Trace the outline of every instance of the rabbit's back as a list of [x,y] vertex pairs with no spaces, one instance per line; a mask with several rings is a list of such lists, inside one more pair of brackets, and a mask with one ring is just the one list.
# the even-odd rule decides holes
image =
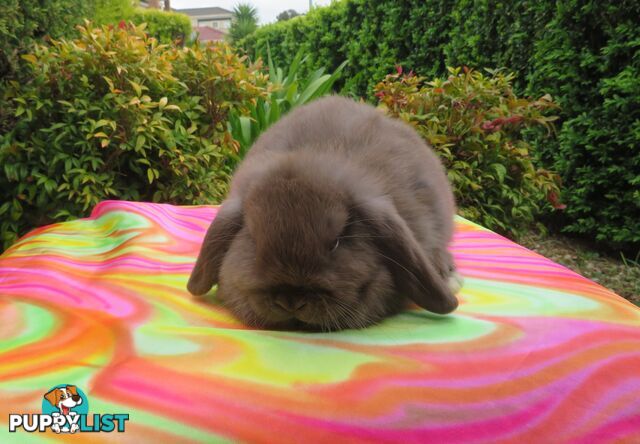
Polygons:
[[[431,149],[409,125],[386,116],[378,109],[341,97],[333,96],[318,100],[308,105],[298,108],[283,118],[260,137],[245,160],[248,169],[259,169],[263,163],[263,156],[269,157],[277,153],[294,153],[315,154],[338,164],[348,163],[356,165],[382,183],[386,194],[392,198],[400,214],[427,250],[439,248],[448,243],[452,234],[455,209],[454,199],[442,164]],[[436,232],[424,232],[426,226],[437,227]],[[429,218],[431,223],[425,223],[425,218]]]

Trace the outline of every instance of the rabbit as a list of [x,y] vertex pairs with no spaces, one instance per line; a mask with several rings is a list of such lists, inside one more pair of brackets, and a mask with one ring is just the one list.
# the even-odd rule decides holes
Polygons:
[[458,302],[455,296],[459,280],[447,247],[453,232],[455,208],[454,197],[443,166],[435,154],[409,125],[386,116],[372,106],[332,95],[297,108],[284,117],[259,137],[233,176],[229,194],[207,232],[187,286],[192,295],[204,295],[217,283],[217,298],[240,320],[252,327],[285,330],[331,331],[370,326],[406,308],[410,301],[433,313],[446,314],[456,309]]

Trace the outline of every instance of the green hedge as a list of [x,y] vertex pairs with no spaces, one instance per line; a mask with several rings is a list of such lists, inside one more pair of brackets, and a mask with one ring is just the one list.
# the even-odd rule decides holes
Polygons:
[[98,25],[114,25],[123,20],[129,20],[134,12],[134,4],[132,0],[87,0],[91,3],[93,3],[93,15],[86,18]]
[[273,57],[283,63],[289,63],[301,47],[312,61],[310,69],[324,68],[333,69],[346,59],[350,60],[343,85],[346,93],[371,97],[375,85],[399,64],[425,77],[434,77],[446,74],[446,67],[465,64],[476,68],[504,66],[517,73],[516,84],[522,86],[529,72],[529,60],[534,50],[535,37],[543,34],[545,23],[550,20],[555,2],[549,0],[533,1],[414,0],[402,2],[390,0],[343,0],[325,8],[318,8],[304,16],[262,27],[239,43],[252,55],[266,58],[266,46],[270,44]]
[[182,43],[190,39],[191,29],[191,23],[189,17],[184,14],[157,10],[136,8],[129,20],[137,24],[147,23],[146,31],[162,43],[178,42]]
[[621,1],[589,2],[572,0],[560,2],[551,21],[545,27],[543,37],[536,42],[528,88],[532,91],[544,90],[555,96],[562,107],[564,120],[558,143],[546,147],[546,157],[561,174],[565,183],[566,223],[565,230],[595,238],[622,249],[639,249],[640,243],[640,2],[625,0]]
[[325,8],[318,8],[305,16],[263,27],[241,42],[250,55],[264,57],[269,42],[274,59],[283,64],[289,63],[301,47],[309,57],[308,69],[334,69],[344,60],[350,60],[340,84],[344,93],[373,98],[373,87],[398,64],[428,78],[446,75],[446,65],[466,65],[473,68],[504,67],[517,73],[515,84],[518,92],[539,96],[549,92],[561,106],[559,136],[556,142],[542,141],[538,150],[547,166],[559,172],[563,180],[563,200],[567,205],[563,219],[564,230],[603,241],[623,249],[640,249],[640,190],[640,95],[638,77],[640,69],[640,2],[633,0],[569,0],[558,2],[547,0],[409,0],[402,2],[387,0],[343,0]]

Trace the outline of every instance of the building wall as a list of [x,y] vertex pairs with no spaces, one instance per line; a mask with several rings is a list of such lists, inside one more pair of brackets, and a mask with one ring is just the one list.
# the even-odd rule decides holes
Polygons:
[[212,28],[217,29],[224,31],[228,30],[231,24],[231,17],[201,16],[191,16],[192,26],[208,26]]

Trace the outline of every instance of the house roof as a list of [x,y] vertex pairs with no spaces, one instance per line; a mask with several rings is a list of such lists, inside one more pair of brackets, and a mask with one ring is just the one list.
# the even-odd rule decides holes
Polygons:
[[233,15],[233,12],[219,7],[207,7],[205,8],[201,8],[179,9],[175,9],[176,12],[182,13],[190,16],[209,15]]
[[197,34],[200,41],[217,41],[224,40],[226,36],[226,33],[216,29],[210,27],[204,26],[193,27],[193,32]]

